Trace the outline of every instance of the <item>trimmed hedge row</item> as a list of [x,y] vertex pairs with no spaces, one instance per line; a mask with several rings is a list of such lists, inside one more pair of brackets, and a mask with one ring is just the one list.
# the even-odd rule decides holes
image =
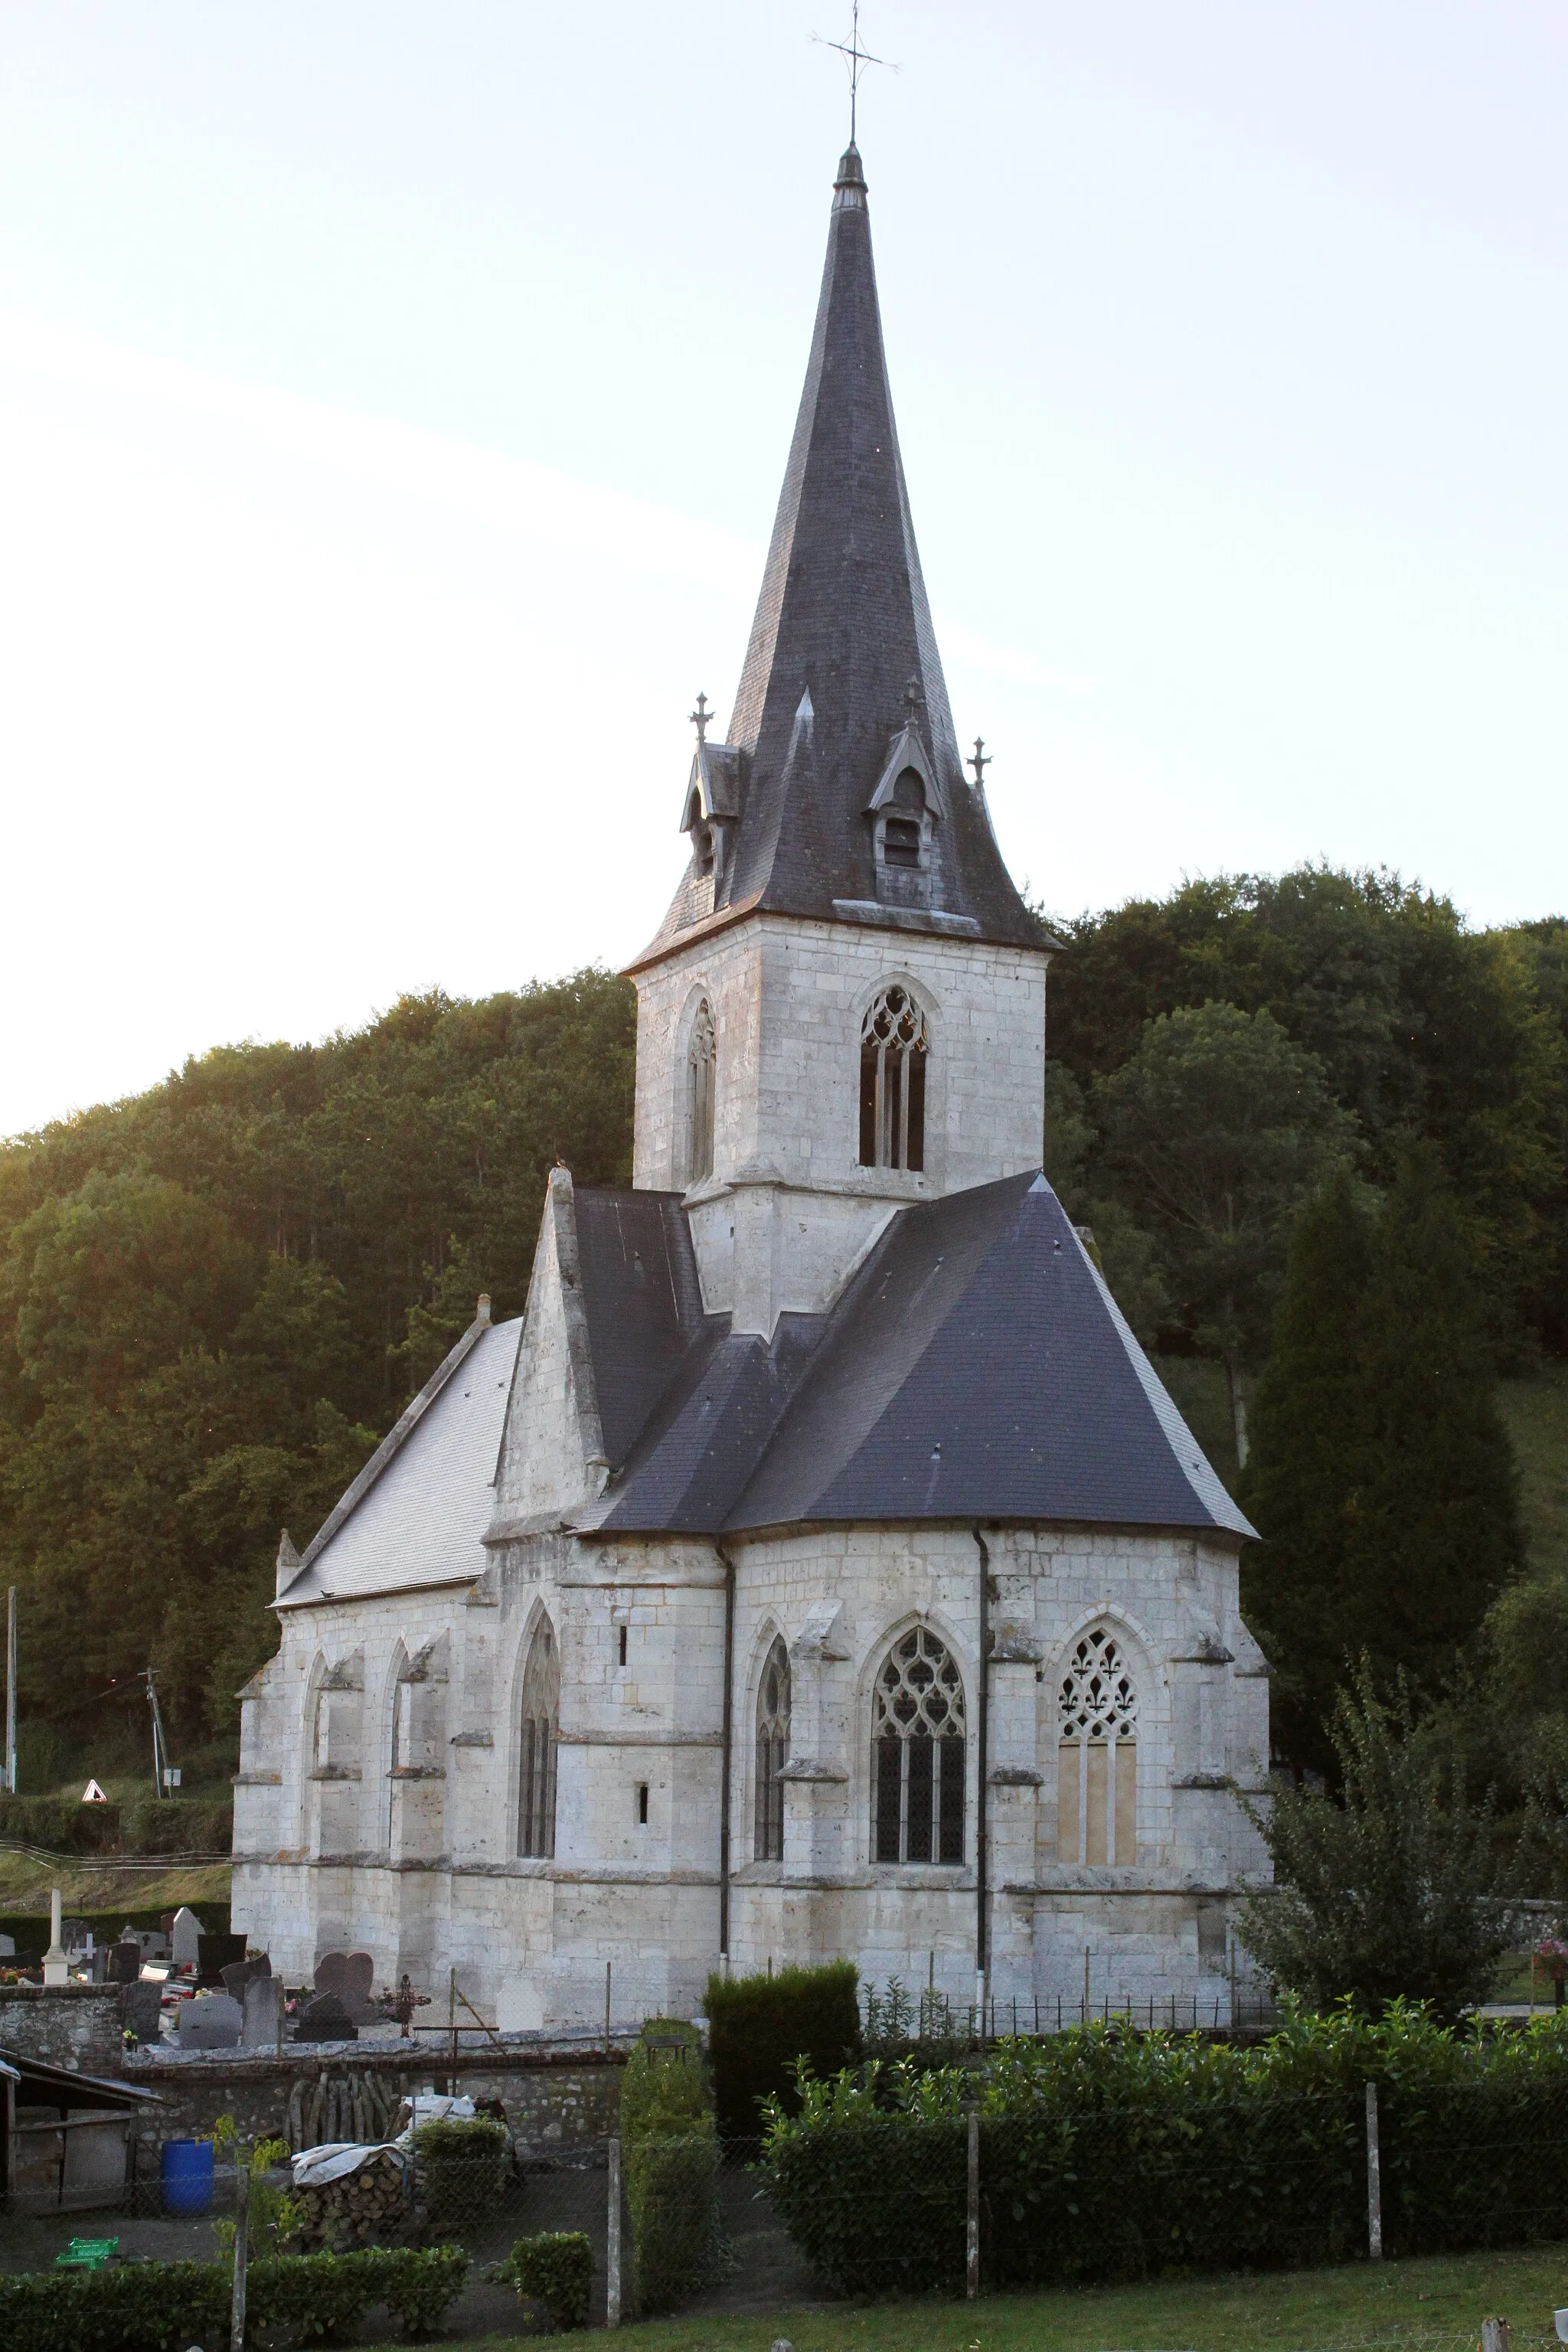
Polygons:
[[719,2129],[725,2138],[754,2138],[762,2132],[765,2102],[776,2096],[789,2113],[796,2108],[795,2068],[804,2057],[813,2075],[825,2076],[858,2061],[862,2053],[857,1969],[846,1960],[814,1969],[790,1967],[771,1974],[710,1979],[705,1996]]
[[674,2021],[650,2021],[628,2059],[622,2082],[620,2110],[626,2198],[632,2226],[633,2268],[637,2308],[647,2315],[669,2311],[699,2281],[713,2250],[720,2153],[699,2038],[691,2026]]
[[982,2265],[988,2286],[1105,2281],[1179,2270],[1259,2268],[1343,2261],[1366,2252],[1365,2084],[1378,2085],[1384,2247],[1397,2254],[1568,2239],[1568,2015],[1491,2038],[1442,2029],[1419,2012],[1397,2007],[1376,2025],[1349,2013],[1291,2020],[1268,2044],[1248,2051],[1097,2024],[1038,2043],[1005,2044],[980,2066],[921,2073],[907,2063],[805,2084],[799,2116],[772,2109],[766,2149],[775,2205],[813,2266],[850,2294],[958,2286],[964,2268],[968,2106],[980,2115]]
[[85,1804],[64,1798],[0,1795],[0,1840],[66,1853],[98,1853],[114,1851],[121,1843],[121,1808],[117,1803]]
[[[227,2343],[232,2287],[231,2271],[220,2262],[145,2262],[107,2266],[100,2270],[0,2275],[0,2342],[37,2352],[163,2352],[200,2341]],[[256,2260],[247,2268],[247,2342],[262,2329],[300,2339],[348,2334],[378,2305],[387,2308],[410,2340],[437,2333],[450,2305],[464,2289],[468,2258],[461,2248],[444,2246],[427,2250],[367,2250],[342,2255],[278,2256]]]
[[233,1804],[228,1796],[157,1798],[150,1793],[125,1805],[111,1801],[89,1804],[64,1797],[0,1795],[0,1841],[69,1854],[227,1854],[233,1844]]

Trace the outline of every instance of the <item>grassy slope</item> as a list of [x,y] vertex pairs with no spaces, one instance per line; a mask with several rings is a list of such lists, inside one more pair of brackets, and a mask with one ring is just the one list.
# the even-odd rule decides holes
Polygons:
[[984,2297],[978,2303],[906,2303],[863,2308],[842,2305],[763,2317],[678,2320],[627,2328],[624,2340],[637,2352],[763,2352],[781,2335],[799,2352],[1154,2352],[1177,2346],[1192,2352],[1253,2352],[1253,2347],[1278,2347],[1280,2352],[1362,2344],[1374,2335],[1382,2344],[1478,2341],[1483,2318],[1502,2315],[1513,2322],[1515,2347],[1552,2341],[1552,2313],[1568,2295],[1568,2252],[1477,2255],[1140,2286]]

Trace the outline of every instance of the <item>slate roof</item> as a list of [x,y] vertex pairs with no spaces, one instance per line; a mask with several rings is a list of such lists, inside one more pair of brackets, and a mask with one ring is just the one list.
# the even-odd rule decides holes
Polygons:
[[304,1553],[300,1572],[278,1599],[279,1608],[479,1578],[489,1562],[481,1539],[494,1511],[494,1479],[504,1418],[522,1326],[521,1317],[498,1326],[476,1324],[447,1359],[367,1465]]
[[[991,1519],[1205,1528],[1248,1537],[1252,1532],[1171,1402],[1043,1175],[1022,1175],[901,1211],[827,1315],[783,1317],[772,1342],[731,1335],[727,1318],[699,1318],[692,1306],[697,1276],[683,1216],[660,1218],[671,1293],[660,1318],[647,1311],[647,1261],[637,1277],[637,1316],[662,1336],[637,1392],[659,1394],[624,1456],[607,1443],[613,1478],[605,1496],[577,1521],[609,1536],[684,1531],[711,1534],[801,1524]],[[596,1364],[601,1334],[618,1329],[616,1378],[625,1394],[627,1320],[614,1308],[606,1257],[590,1332]],[[672,1334],[689,1334],[676,1360]],[[595,1195],[578,1192],[579,1217]],[[675,1205],[675,1194],[639,1197]]]
[[[1033,947],[1047,943],[1005,872],[983,796],[961,761],[915,541],[887,375],[861,159],[853,145],[840,161],[810,360],[728,744],[709,749],[734,755],[740,805],[717,883],[690,867],[646,958],[668,950],[698,922],[748,909],[942,930]],[[931,920],[919,909],[879,907],[868,804],[899,730],[911,719],[939,778],[947,812],[936,824]]]

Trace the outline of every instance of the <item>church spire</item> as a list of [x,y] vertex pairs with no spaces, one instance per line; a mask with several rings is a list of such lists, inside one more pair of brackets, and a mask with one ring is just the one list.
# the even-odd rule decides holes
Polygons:
[[[761,591],[728,738],[737,807],[719,859],[702,841],[659,938],[661,950],[696,919],[745,905],[830,920],[875,920],[879,905],[900,908],[889,927],[947,929],[1032,946],[1039,936],[1003,866],[982,797],[969,782],[959,751],[911,522],[885,361],[862,158],[852,142],[836,173],[824,274],[808,365]],[[918,868],[892,870],[884,811],[913,770],[925,800],[910,816],[919,835]],[[891,827],[901,863],[915,835]]]

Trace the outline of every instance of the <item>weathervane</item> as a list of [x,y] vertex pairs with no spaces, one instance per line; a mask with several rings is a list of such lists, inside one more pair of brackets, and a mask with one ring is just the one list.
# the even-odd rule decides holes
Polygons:
[[707,726],[710,723],[713,713],[708,709],[706,693],[699,692],[696,700],[697,707],[688,718],[697,728],[699,746],[705,745]]
[[828,40],[814,33],[810,37],[815,43],[837,50],[847,62],[850,76],[851,116],[849,142],[852,148],[856,143],[858,88],[860,68],[865,65],[881,66],[896,72],[900,69],[897,65],[860,50],[858,44],[858,16],[859,0],[853,0],[851,39],[848,44]]
[[992,763],[992,757],[984,753],[983,739],[977,735],[973,752],[966,762],[973,768],[975,775],[975,785],[977,790],[984,790],[984,773],[985,767]]

